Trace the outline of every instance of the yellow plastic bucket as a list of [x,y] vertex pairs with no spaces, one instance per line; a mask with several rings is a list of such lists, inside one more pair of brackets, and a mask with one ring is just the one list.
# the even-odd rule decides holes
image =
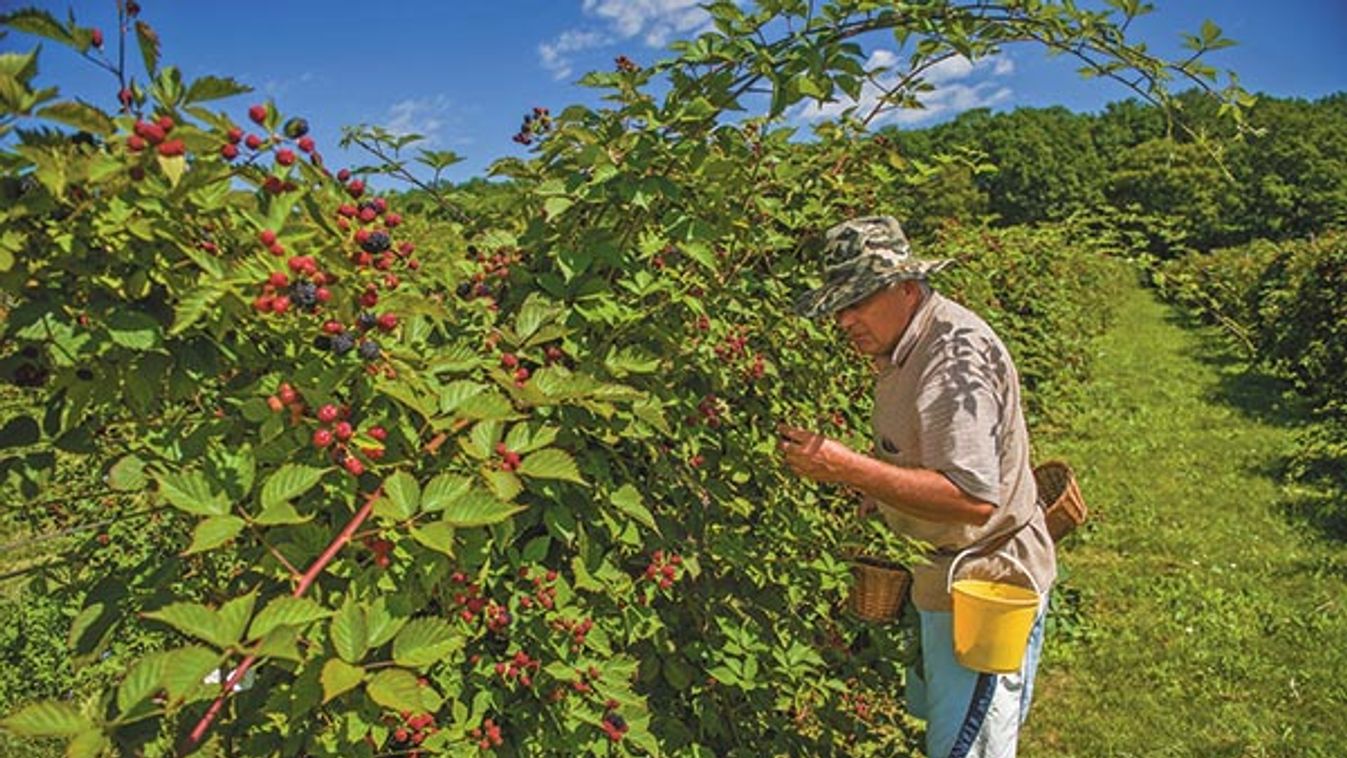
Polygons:
[[1041,606],[1041,594],[1032,575],[1018,560],[1009,555],[998,556],[1010,561],[1026,575],[1033,589],[1007,583],[980,579],[953,580],[955,568],[968,551],[964,551],[952,561],[947,578],[947,589],[951,592],[953,608],[953,645],[956,658],[961,665],[977,671],[989,673],[1014,673],[1020,670],[1030,634]]

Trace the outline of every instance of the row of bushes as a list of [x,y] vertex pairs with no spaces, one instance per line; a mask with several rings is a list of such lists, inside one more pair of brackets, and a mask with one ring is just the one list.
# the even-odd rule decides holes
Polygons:
[[1288,475],[1302,486],[1296,509],[1334,534],[1347,537],[1347,382],[1347,297],[1347,233],[1331,231],[1309,239],[1279,242],[1260,240],[1244,245],[1188,255],[1160,265],[1154,278],[1165,293],[1228,331],[1256,364],[1288,382],[1309,406],[1317,423],[1303,432],[1300,445],[1290,461]]

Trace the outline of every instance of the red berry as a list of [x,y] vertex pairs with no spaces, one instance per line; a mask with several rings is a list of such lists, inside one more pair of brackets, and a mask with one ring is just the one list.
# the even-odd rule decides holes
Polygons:
[[268,249],[273,256],[279,257],[284,256],[286,251],[283,245],[279,242],[275,242],[270,245]]
[[340,322],[333,320],[329,320],[324,323],[322,328],[325,333],[331,335],[336,335],[341,333],[346,330]]
[[127,148],[132,152],[138,152],[143,151],[146,147],[146,141],[139,135],[134,134],[127,137]]
[[347,441],[352,437],[354,432],[351,424],[346,421],[341,421],[334,426],[334,431],[337,438],[342,441]]
[[312,437],[312,441],[315,446],[319,448],[324,448],[331,444],[333,436],[330,430],[323,428],[319,428],[314,431]]
[[319,287],[315,292],[315,298],[320,303],[326,303],[330,301],[331,297],[331,291],[324,287]]
[[163,141],[166,135],[162,127],[155,123],[142,121],[137,121],[133,128],[134,133],[147,141],[151,144],[157,144]]
[[103,32],[98,28],[93,28],[91,31],[91,44],[95,47],[102,48],[104,41]]
[[306,136],[298,140],[297,147],[302,151],[306,153],[312,153],[315,146],[315,143],[312,137]]
[[384,222],[387,227],[392,228],[396,227],[401,223],[402,219],[400,215],[396,213],[387,213],[384,218]]
[[527,381],[530,376],[530,372],[528,368],[522,366],[515,370],[514,377],[517,383],[522,383]]
[[164,115],[158,118],[156,122],[159,127],[166,133],[170,132],[176,124],[170,116]]
[[353,456],[348,456],[343,463],[344,468],[352,475],[358,476],[364,473],[365,469],[363,463],[357,458]]
[[297,402],[299,398],[296,390],[288,383],[283,383],[278,386],[277,394],[281,401],[288,405]]
[[260,125],[264,123],[268,114],[268,110],[266,106],[261,104],[257,104],[249,108],[248,114],[250,119],[254,122]]
[[398,317],[392,313],[385,313],[378,317],[378,327],[384,331],[391,331],[396,328],[398,321]]
[[513,353],[504,353],[501,357],[501,362],[502,366],[508,369],[515,369],[519,364],[518,358]]
[[276,162],[283,166],[290,166],[295,162],[296,158],[295,153],[288,149],[282,149],[276,152]]
[[344,183],[348,181],[350,177],[351,173],[348,169],[343,168],[338,171],[336,175],[336,179],[340,182]]
[[337,420],[339,412],[336,406],[332,404],[324,404],[317,412],[317,417],[320,422],[329,424]]
[[347,184],[347,191],[350,196],[354,198],[360,197],[363,193],[365,188],[364,182],[359,179],[354,179]]
[[256,150],[260,148],[263,143],[260,137],[254,134],[249,134],[244,141],[247,147],[252,150]]
[[259,234],[259,240],[263,245],[268,246],[274,244],[277,240],[277,235],[275,231],[268,229],[264,229]]
[[269,409],[273,412],[278,413],[284,410],[285,405],[279,397],[273,395],[268,397],[267,402]]
[[377,217],[377,213],[371,208],[366,207],[360,210],[358,214],[360,220],[365,223],[370,223]]
[[268,282],[275,287],[284,287],[288,285],[289,281],[288,276],[283,272],[274,272],[268,277]]
[[505,456],[509,452],[508,448],[504,442],[498,442],[495,446],[495,451],[498,455]]
[[341,204],[338,209],[338,214],[343,217],[347,217],[347,218],[356,216],[358,212],[356,206],[349,204]]
[[235,145],[243,139],[243,131],[237,127],[231,127],[227,133],[228,142]]
[[304,256],[292,256],[287,261],[287,267],[292,271],[298,273],[303,271],[306,266],[306,262]]
[[385,441],[387,437],[387,430],[381,426],[373,426],[368,431],[369,435],[374,439],[380,441]]
[[220,155],[227,160],[232,160],[238,157],[239,152],[237,148],[234,144],[223,144],[220,149]]

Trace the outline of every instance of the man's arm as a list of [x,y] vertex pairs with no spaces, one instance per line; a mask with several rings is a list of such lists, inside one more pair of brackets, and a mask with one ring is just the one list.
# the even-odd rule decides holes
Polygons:
[[856,452],[839,442],[809,431],[784,426],[779,430],[783,438],[779,444],[788,464],[798,474],[822,482],[836,482],[852,487],[883,504],[923,520],[946,523],[985,524],[994,512],[995,505],[971,497],[938,471],[897,466]]

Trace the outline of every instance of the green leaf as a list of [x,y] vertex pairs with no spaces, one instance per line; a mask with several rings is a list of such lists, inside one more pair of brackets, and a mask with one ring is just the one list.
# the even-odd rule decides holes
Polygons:
[[199,287],[189,292],[181,299],[175,312],[175,320],[169,332],[170,336],[177,336],[192,326],[210,311],[222,297],[225,291],[215,287]]
[[43,107],[36,112],[37,116],[55,121],[95,134],[106,136],[114,133],[116,127],[110,116],[94,106],[81,101],[64,101]]
[[161,621],[188,635],[223,648],[230,646],[236,640],[225,637],[221,628],[220,620],[215,611],[200,604],[188,602],[178,602],[144,614],[145,618]]
[[337,654],[346,661],[353,663],[359,662],[368,650],[368,634],[365,611],[349,597],[332,619],[329,629],[329,637]]
[[118,689],[117,696],[118,709],[123,715],[162,687],[161,681],[169,658],[163,653],[156,652],[148,655],[131,666]]
[[34,8],[25,8],[13,12],[6,15],[1,19],[5,25],[16,30],[48,38],[69,45],[74,45],[74,41],[67,29],[48,12]]
[[565,480],[583,484],[584,482],[579,473],[573,458],[566,452],[557,448],[545,448],[531,454],[524,458],[518,470],[524,476],[535,478]]
[[95,727],[75,735],[67,745],[65,754],[66,758],[97,758],[105,753],[109,745],[108,736],[100,729]]
[[444,521],[439,521],[423,526],[413,526],[410,532],[412,538],[425,547],[442,553],[449,557],[453,558],[454,538],[455,531],[452,525]]
[[385,479],[383,485],[384,499],[390,502],[392,506],[391,512],[386,511],[383,515],[387,515],[399,520],[409,519],[417,513],[420,502],[420,489],[414,477],[406,471],[399,471]]
[[231,78],[212,76],[208,75],[197,79],[190,85],[185,96],[185,104],[198,103],[228,97],[253,91],[252,87],[240,83]]
[[395,711],[419,711],[421,707],[419,687],[416,676],[412,672],[402,669],[383,669],[366,683],[367,694],[377,703]]
[[0,721],[0,727],[20,736],[30,737],[49,736],[69,736],[77,734],[93,727],[93,723],[70,704],[52,701],[41,701],[27,706],[15,713]]
[[610,501],[624,513],[630,516],[651,530],[658,534],[659,530],[653,516],[643,503],[643,499],[639,491],[632,484],[625,484],[610,496]]
[[488,387],[483,384],[468,380],[457,380],[445,385],[440,389],[439,408],[441,414],[448,414],[452,412],[469,399],[484,392]]
[[254,523],[265,526],[295,524],[304,523],[314,518],[315,514],[301,515],[290,502],[284,501],[275,504],[265,509],[253,518]]
[[108,473],[108,484],[114,490],[122,492],[130,492],[143,490],[148,482],[145,472],[145,462],[132,453],[119,459],[110,469]]
[[496,443],[501,441],[502,423],[498,421],[482,421],[475,425],[471,430],[469,438],[463,442],[464,449],[471,455],[481,460],[487,459],[493,456]]
[[264,512],[274,506],[296,497],[306,492],[319,482],[330,469],[294,464],[285,464],[274,472],[263,485],[261,496],[261,504]]
[[512,473],[504,470],[488,469],[483,474],[489,488],[495,497],[503,501],[509,502],[524,489],[519,478]]
[[220,665],[220,655],[216,652],[200,646],[189,646],[165,653],[166,663],[162,675],[162,683],[171,701],[177,701],[196,692],[203,686],[203,679]]
[[244,520],[234,516],[226,515],[207,518],[198,524],[193,533],[193,538],[191,544],[183,554],[189,555],[213,549],[222,545],[237,536],[245,525]]
[[176,187],[181,180],[181,178],[187,167],[186,158],[182,155],[165,156],[156,154],[155,159],[166,177],[169,181],[171,187]]
[[108,318],[107,327],[111,341],[123,347],[142,351],[154,349],[161,343],[161,331],[159,323],[149,315],[129,310],[117,310]]
[[254,618],[249,630],[248,639],[254,639],[264,636],[277,627],[303,625],[332,615],[332,611],[327,610],[314,600],[307,598],[298,598],[290,596],[282,596],[274,599]]
[[144,20],[138,20],[135,25],[135,29],[143,61],[147,72],[152,76],[156,73],[159,56],[159,39],[157,34]]
[[237,642],[241,639],[252,614],[257,594],[255,590],[231,600],[222,605],[216,612],[220,629],[219,634],[220,639]]
[[304,660],[298,648],[299,636],[298,630],[293,627],[281,626],[268,633],[259,644],[256,649],[256,655],[263,658],[268,657],[300,662]]
[[472,479],[466,476],[448,473],[444,473],[436,476],[429,481],[421,495],[421,510],[425,512],[431,512],[442,510],[453,501],[468,493],[471,487]]
[[391,640],[408,620],[408,615],[394,615],[387,607],[387,603],[384,597],[379,597],[370,605],[366,609],[365,616],[368,633],[368,644],[372,647],[378,647]]
[[320,679],[323,689],[323,702],[327,703],[336,697],[356,687],[364,680],[365,672],[363,668],[351,665],[339,659],[334,658],[328,660],[324,665],[320,675]]
[[473,490],[470,494],[456,501],[444,511],[444,522],[459,528],[483,526],[499,523],[525,508],[502,502],[487,492],[480,490]]
[[395,638],[393,644],[393,659],[397,664],[411,668],[420,668],[443,660],[452,653],[462,648],[464,643],[463,637],[457,634],[449,623],[442,618],[424,617],[411,620]]
[[175,507],[187,513],[206,516],[219,516],[228,515],[229,503],[223,493],[214,490],[211,484],[200,471],[183,471],[178,473],[162,472],[155,476],[159,486],[159,493]]

